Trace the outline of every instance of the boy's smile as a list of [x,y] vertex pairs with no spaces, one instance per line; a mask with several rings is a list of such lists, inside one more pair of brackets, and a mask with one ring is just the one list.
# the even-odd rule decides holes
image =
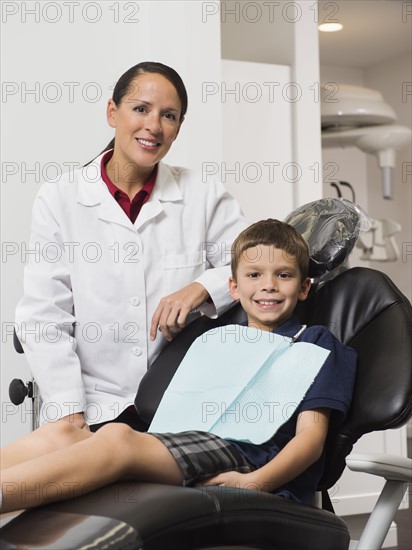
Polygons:
[[284,250],[266,245],[260,245],[246,249],[239,260],[235,281],[233,277],[230,278],[230,290],[233,298],[240,301],[248,316],[248,325],[267,331],[273,330],[291,317],[298,301],[306,299],[310,286],[310,282],[308,278],[302,281],[299,267],[294,257],[287,254]]

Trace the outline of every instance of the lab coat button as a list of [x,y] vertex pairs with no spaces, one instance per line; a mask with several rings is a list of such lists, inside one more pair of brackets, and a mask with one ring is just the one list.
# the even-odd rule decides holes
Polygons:
[[132,297],[130,301],[133,306],[138,306],[140,303],[140,298],[138,297]]
[[142,353],[142,349],[138,346],[134,348],[133,351],[136,356],[140,356]]

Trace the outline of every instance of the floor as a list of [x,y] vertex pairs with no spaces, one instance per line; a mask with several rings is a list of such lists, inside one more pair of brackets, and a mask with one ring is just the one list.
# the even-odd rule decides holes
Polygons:
[[408,510],[399,511],[394,521],[398,524],[398,545],[395,550],[410,550],[412,547],[412,510],[411,506]]
[[[385,550],[410,550],[412,547],[412,508],[405,510],[399,511],[395,517],[395,523],[397,524],[398,544],[396,547],[386,547]],[[358,532],[363,529],[369,516],[367,515],[362,515],[347,517],[344,518],[352,534],[354,531]]]

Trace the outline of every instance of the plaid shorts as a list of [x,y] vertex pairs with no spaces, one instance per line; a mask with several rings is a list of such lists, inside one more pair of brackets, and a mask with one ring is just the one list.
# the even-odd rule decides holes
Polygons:
[[196,431],[188,431],[176,434],[170,433],[159,434],[150,432],[151,435],[157,438],[165,445],[176,461],[183,472],[184,478],[183,485],[187,486],[197,481],[228,471],[237,471],[243,473],[248,473],[255,469],[246,459],[234,445],[218,436],[206,432]]

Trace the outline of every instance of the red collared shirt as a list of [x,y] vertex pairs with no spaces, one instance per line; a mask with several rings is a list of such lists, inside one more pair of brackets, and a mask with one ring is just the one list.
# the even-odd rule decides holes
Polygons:
[[101,173],[103,181],[105,182],[110,192],[132,222],[134,223],[144,203],[148,201],[155,185],[157,173],[157,164],[154,168],[148,180],[144,185],[141,190],[136,193],[136,194],[131,201],[127,194],[116,186],[110,179],[107,173],[105,166],[112,156],[113,154],[113,150],[109,150],[102,158],[101,163]]

